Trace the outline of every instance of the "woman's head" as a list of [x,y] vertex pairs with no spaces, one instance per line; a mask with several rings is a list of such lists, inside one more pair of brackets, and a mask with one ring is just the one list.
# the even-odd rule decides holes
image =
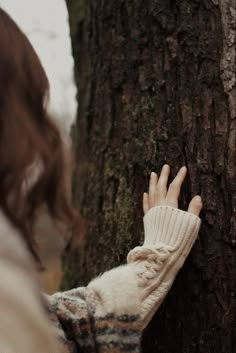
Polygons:
[[[49,117],[46,110],[49,86],[47,77],[36,53],[27,38],[10,17],[0,8],[0,206],[7,216],[22,232],[29,247],[33,251],[33,240],[31,236],[32,226],[35,214],[41,205],[46,204],[50,213],[54,218],[64,221],[72,221],[72,211],[70,205],[70,197],[66,183],[65,158],[60,134],[56,126]],[[26,192],[23,187],[30,166],[38,161],[41,169],[36,181]]]

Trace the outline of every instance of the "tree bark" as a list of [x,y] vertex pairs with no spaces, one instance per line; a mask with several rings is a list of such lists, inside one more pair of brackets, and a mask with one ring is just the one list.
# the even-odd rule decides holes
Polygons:
[[236,82],[235,78],[236,8],[234,0],[173,0],[111,0],[107,1],[85,0],[67,0],[76,70],[76,78],[79,89],[79,109],[76,129],[76,197],[88,226],[84,250],[80,255],[80,281],[76,284],[86,283],[93,277],[110,268],[125,262],[128,251],[143,240],[141,193],[147,190],[149,174],[153,170],[158,172],[163,164],[167,162],[172,166],[172,178],[181,165],[188,166],[188,176],[181,195],[180,206],[185,209],[192,196],[199,193],[203,199],[202,226],[198,240],[165,301],[144,333],[143,352],[170,353],[232,353],[236,351],[236,253],[236,201],[235,156]]

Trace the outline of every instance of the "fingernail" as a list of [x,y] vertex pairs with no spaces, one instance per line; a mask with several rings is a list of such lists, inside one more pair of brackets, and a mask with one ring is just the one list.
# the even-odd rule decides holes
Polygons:
[[195,200],[198,202],[202,202],[202,200],[200,196],[199,195],[195,197]]
[[151,172],[151,177],[153,177],[157,174],[155,172]]

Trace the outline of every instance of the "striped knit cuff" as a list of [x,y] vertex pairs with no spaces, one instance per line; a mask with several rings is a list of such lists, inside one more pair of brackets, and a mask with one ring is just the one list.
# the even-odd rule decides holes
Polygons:
[[170,250],[177,249],[184,240],[191,234],[197,234],[199,230],[201,222],[200,218],[192,214],[173,207],[167,206],[157,206],[150,209],[147,213],[144,218],[144,228],[145,234],[144,247],[154,246],[158,244],[163,244],[170,247]]

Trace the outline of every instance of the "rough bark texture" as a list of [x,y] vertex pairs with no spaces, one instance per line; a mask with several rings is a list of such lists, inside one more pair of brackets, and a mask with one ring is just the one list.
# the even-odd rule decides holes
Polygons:
[[148,176],[152,170],[158,171],[165,161],[172,166],[172,176],[183,163],[188,166],[188,177],[182,194],[181,205],[184,209],[194,194],[201,194],[204,203],[203,220],[200,235],[186,263],[168,296],[144,334],[143,351],[150,353],[232,353],[236,351],[236,219],[235,142],[236,97],[235,74],[235,29],[236,9],[234,0],[175,0],[122,0],[97,1],[93,0],[67,0],[70,20],[80,105],[76,129],[76,147],[78,168],[76,182],[76,196],[88,225],[85,247],[80,262],[79,273],[83,273],[78,284],[84,283],[101,272],[126,261],[127,252],[141,241],[143,236],[141,199],[143,191],[147,190]]

